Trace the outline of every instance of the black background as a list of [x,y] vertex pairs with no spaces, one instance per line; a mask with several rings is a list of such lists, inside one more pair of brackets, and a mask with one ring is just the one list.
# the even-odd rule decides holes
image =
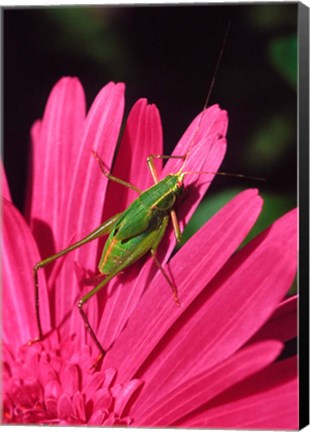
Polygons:
[[[220,170],[267,178],[266,184],[253,186],[274,193],[291,197],[291,208],[296,200],[296,120],[297,110],[296,87],[289,84],[272,64],[268,55],[269,46],[276,38],[297,33],[297,4],[278,4],[173,6],[76,7],[5,9],[3,14],[4,42],[3,90],[4,163],[14,201],[21,210],[23,206],[30,128],[35,120],[42,117],[47,97],[52,87],[60,77],[67,75],[78,76],[85,89],[88,107],[101,87],[110,80],[126,82],[126,114],[137,98],[146,97],[160,109],[163,124],[166,152],[170,152],[191,120],[203,107],[213,76],[228,24],[232,23],[209,104],[217,103],[229,113],[228,153]],[[279,113],[287,118],[291,133],[287,145],[278,151],[279,157],[269,163],[255,154],[254,161],[249,156],[253,139],[266,124]],[[211,188],[222,188],[236,181],[230,177],[218,177]],[[279,134],[273,130],[275,142]]]

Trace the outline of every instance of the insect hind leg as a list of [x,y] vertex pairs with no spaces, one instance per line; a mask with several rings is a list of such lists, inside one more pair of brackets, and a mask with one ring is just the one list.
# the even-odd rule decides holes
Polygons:
[[151,254],[154,261],[156,265],[159,269],[165,278],[172,290],[174,300],[177,306],[181,306],[181,304],[178,295],[178,291],[176,286],[171,280],[159,261],[156,256],[156,251],[151,250]]
[[97,347],[99,351],[99,355],[92,367],[93,370],[98,366],[105,355],[106,352],[99,341],[91,325],[83,307],[88,301],[92,297],[100,290],[104,287],[106,283],[110,281],[119,271],[118,270],[106,276],[106,278],[102,281],[90,291],[81,298],[78,303],[78,308],[86,329],[90,335],[93,341]]
[[150,250],[151,255],[154,261],[154,262],[165,278],[167,282],[171,288],[173,293],[173,297],[175,301],[178,306],[181,306],[181,304],[178,297],[178,293],[176,285],[173,283],[166,272],[156,256],[156,252],[159,245],[165,233],[167,226],[169,218],[168,216],[163,219],[163,223],[159,229],[157,237],[153,243],[153,244]]

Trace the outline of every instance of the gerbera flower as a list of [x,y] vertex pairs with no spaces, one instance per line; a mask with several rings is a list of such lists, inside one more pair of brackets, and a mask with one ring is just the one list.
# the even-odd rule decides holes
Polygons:
[[[32,129],[32,160],[28,186],[25,219],[12,204],[8,187],[3,173],[3,377],[4,423],[15,423],[211,427],[294,429],[298,428],[296,356],[279,359],[286,341],[296,337],[296,297],[284,299],[296,273],[296,209],[285,215],[245,247],[234,253],[254,224],[261,210],[262,201],[256,190],[246,190],[234,198],[218,213],[170,259],[175,243],[171,226],[158,251],[158,257],[178,288],[181,307],[176,306],[165,278],[147,256],[115,278],[96,296],[90,299],[85,309],[98,338],[107,352],[99,369],[95,372],[91,367],[98,353],[83,324],[76,306],[79,298],[90,289],[83,281],[95,273],[103,242],[97,241],[78,249],[40,271],[40,311],[45,339],[28,347],[27,342],[37,336],[34,308],[32,267],[37,262],[84,236],[113,214],[122,211],[136,196],[134,191],[106,181],[90,152],[96,151],[110,170],[122,121],[124,102],[124,85],[110,83],[101,90],[87,115],[82,87],[77,79],[63,78],[55,87],[50,95],[42,121],[36,122]],[[113,174],[145,190],[153,183],[144,162],[149,154],[162,152],[162,131],[158,110],[141,98],[130,112],[113,167]],[[185,170],[215,172],[223,159],[226,147],[227,114],[216,105],[200,114],[191,124],[176,147],[174,154],[182,155],[191,150]],[[177,207],[181,228],[186,224],[211,182],[213,174],[192,174],[185,176],[186,195]],[[180,168],[180,160],[170,159],[162,170],[161,177]],[[161,173],[161,163],[157,160],[157,170]]]

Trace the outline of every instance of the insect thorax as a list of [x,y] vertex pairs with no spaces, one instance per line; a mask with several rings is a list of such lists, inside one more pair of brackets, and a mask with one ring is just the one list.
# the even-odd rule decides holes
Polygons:
[[175,174],[170,174],[162,180],[147,191],[140,195],[141,202],[149,208],[157,209],[160,212],[165,212],[170,210],[173,206],[175,202],[177,195],[181,194],[183,189],[182,184],[182,179],[179,175]]

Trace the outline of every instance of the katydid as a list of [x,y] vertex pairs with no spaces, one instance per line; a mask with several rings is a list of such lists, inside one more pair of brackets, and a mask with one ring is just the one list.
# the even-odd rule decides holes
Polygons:
[[[190,152],[189,149],[186,154],[182,156],[150,155],[147,159],[147,164],[155,184],[143,192],[132,184],[113,176],[105,170],[103,162],[94,151],[93,156],[98,160],[100,169],[109,180],[114,181],[135,191],[139,195],[124,211],[115,215],[106,221],[84,238],[61,251],[37,263],[33,268],[34,274],[35,302],[36,317],[39,334],[37,338],[29,342],[29,344],[43,339],[39,308],[39,293],[38,270],[64,255],[83,245],[104,235],[108,235],[98,267],[99,271],[105,278],[99,282],[96,286],[80,299],[78,303],[79,312],[90,335],[99,350],[99,357],[96,363],[104,356],[105,352],[89,322],[83,307],[88,300],[100,290],[114,277],[141,258],[149,251],[155,263],[171,287],[175,303],[180,306],[177,289],[164,270],[156,256],[157,249],[166,231],[170,217],[173,227],[176,241],[180,243],[182,236],[174,207],[177,197],[183,193],[183,182],[185,175],[196,173],[183,170]],[[168,174],[164,179],[159,180],[154,163],[155,158],[167,159],[172,158],[184,159],[180,169],[176,173]],[[209,174],[228,175],[240,177],[246,177],[241,174],[234,174],[205,172],[201,171],[197,174]],[[253,179],[261,179],[254,177],[249,177]]]
[[[139,195],[124,211],[115,215],[106,221],[84,238],[61,251],[37,263],[33,269],[34,275],[35,303],[36,317],[39,336],[29,343],[43,339],[43,334],[41,324],[39,306],[39,293],[38,270],[62,256],[83,245],[104,235],[108,235],[98,267],[99,272],[106,277],[89,292],[81,298],[78,304],[79,312],[90,335],[100,352],[100,359],[104,356],[105,352],[89,322],[83,307],[88,300],[100,290],[115,276],[149,252],[171,288],[176,305],[180,305],[176,287],[166,273],[156,256],[157,249],[166,231],[169,219],[171,217],[176,239],[179,243],[182,238],[174,207],[177,197],[183,190],[183,179],[186,174],[183,170],[188,154],[181,156],[151,155],[147,158],[147,164],[155,184],[147,190],[142,191],[132,184],[113,176],[105,170],[103,162],[94,151],[93,156],[97,159],[102,173],[110,180],[134,190]],[[183,164],[177,173],[167,175],[164,179],[159,180],[154,163],[155,158],[167,159],[172,158],[183,159]]]

